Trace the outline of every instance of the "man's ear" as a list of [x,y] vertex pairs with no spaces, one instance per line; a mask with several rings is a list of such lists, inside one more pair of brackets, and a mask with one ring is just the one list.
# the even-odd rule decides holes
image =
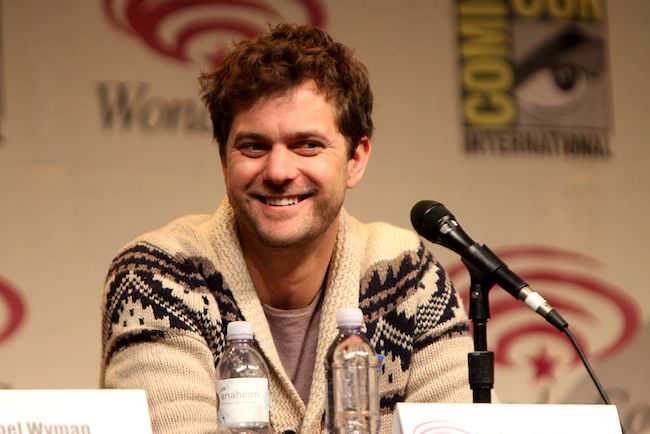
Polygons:
[[226,158],[225,155],[224,155],[220,152],[219,156],[220,158],[220,162],[222,170],[225,172],[226,166],[227,166],[225,158]]
[[225,175],[225,170],[227,167],[227,143],[223,144],[219,144],[219,154],[220,164],[223,172]]
[[360,140],[354,152],[348,161],[347,166],[347,180],[346,184],[347,188],[354,188],[361,180],[365,172],[366,167],[370,157],[372,146],[368,137],[364,136]]

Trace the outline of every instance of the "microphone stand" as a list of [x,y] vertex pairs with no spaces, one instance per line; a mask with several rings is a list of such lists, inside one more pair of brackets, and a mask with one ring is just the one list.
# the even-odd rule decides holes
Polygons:
[[491,403],[491,390],[494,384],[494,353],[487,350],[487,323],[490,317],[489,302],[489,291],[495,284],[490,275],[480,271],[463,259],[464,263],[468,270],[471,278],[469,300],[469,317],[472,323],[474,350],[468,354],[469,383],[473,393],[473,403]]
[[[469,383],[473,393],[473,403],[491,403],[491,390],[494,385],[494,353],[487,350],[487,323],[490,317],[489,300],[489,291],[496,283],[493,277],[493,273],[487,273],[480,271],[463,258],[462,261],[465,265],[470,275],[469,314],[469,318],[472,322],[474,350],[468,354]],[[586,356],[578,344],[576,339],[570,331],[567,322],[563,321],[562,327],[555,326],[568,337],[574,347],[596,387],[605,404],[611,404],[610,400],[592,368]]]

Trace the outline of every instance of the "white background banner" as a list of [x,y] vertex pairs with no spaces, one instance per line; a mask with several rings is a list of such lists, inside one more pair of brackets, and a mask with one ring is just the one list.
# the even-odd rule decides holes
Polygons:
[[[149,3],[131,0],[55,1],[1,1],[0,168],[0,388],[90,388],[98,385],[100,350],[100,292],[110,260],[128,240],[184,214],[211,213],[224,195],[216,145],[210,138],[208,119],[198,99],[197,75],[217,63],[231,40],[265,28],[265,22],[287,21],[319,24],[352,48],[368,66],[375,95],[375,149],[364,182],[347,196],[346,208],[363,221],[384,221],[410,228],[409,211],[417,200],[432,199],[445,203],[475,240],[488,244],[565,314],[617,404],[627,433],[650,432],[650,379],[644,367],[650,348],[648,272],[650,156],[647,140],[650,136],[650,46],[647,39],[650,8],[646,0],[608,1],[607,10],[608,65],[613,112],[609,159],[562,156],[469,154],[464,153],[455,3],[447,0],[349,2],[345,1],[255,1],[257,8],[206,2],[199,10],[177,1],[162,17],[147,9]],[[597,396],[567,342],[547,330],[537,317],[515,305],[501,290],[493,289],[489,344],[497,355],[497,389],[502,402],[597,402]],[[438,246],[433,248],[462,292],[468,280],[456,257]],[[197,21],[210,16],[238,24],[199,32]],[[587,0],[545,1],[522,2],[543,7],[560,3],[580,7]]]

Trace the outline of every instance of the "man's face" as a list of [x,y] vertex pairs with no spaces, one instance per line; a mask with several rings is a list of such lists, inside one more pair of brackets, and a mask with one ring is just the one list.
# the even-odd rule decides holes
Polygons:
[[317,239],[327,233],[335,233],[338,213],[343,203],[346,189],[354,186],[360,181],[369,155],[370,145],[366,138],[362,140],[355,155],[349,159],[346,138],[337,130],[335,109],[313,82],[308,81],[285,92],[262,98],[251,107],[236,114],[233,120],[222,163],[227,194],[236,216],[241,237],[246,241],[253,241],[269,247],[287,247],[301,245]]

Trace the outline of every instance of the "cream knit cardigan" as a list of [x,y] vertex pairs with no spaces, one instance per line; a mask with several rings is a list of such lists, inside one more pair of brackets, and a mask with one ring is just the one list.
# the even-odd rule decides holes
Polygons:
[[324,360],[326,350],[336,334],[335,311],[342,307],[360,307],[364,313],[365,330],[377,351],[385,356],[380,382],[382,434],[391,432],[392,414],[396,402],[471,402],[471,393],[467,385],[467,352],[471,350],[471,341],[467,334],[467,323],[461,302],[446,275],[416,235],[382,223],[362,224],[342,210],[336,245],[327,278],[309,404],[306,408],[282,367],[260,302],[246,268],[236,233],[232,208],[225,199],[215,214],[183,217],[156,231],[145,234],[126,246],[113,262],[107,277],[103,298],[103,356],[100,379],[102,387],[145,389],[148,398],[154,434],[214,434],[217,430],[215,384],[215,369],[224,348],[227,322],[244,319],[252,323],[259,346],[270,368],[271,422],[273,432],[321,433],[326,399]]

